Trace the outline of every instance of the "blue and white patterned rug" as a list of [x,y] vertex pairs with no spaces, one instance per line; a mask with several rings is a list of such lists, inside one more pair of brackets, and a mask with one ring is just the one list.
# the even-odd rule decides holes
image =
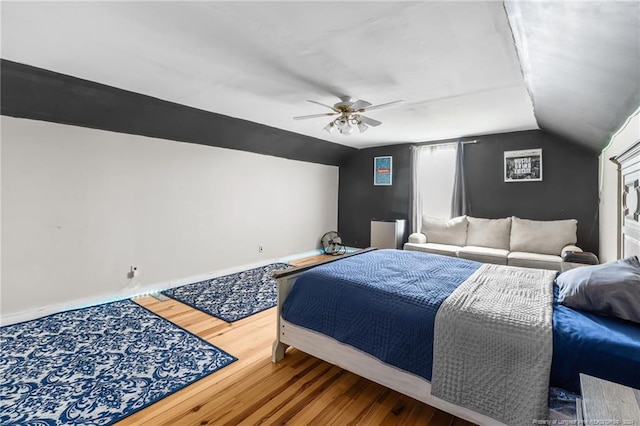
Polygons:
[[0,425],[109,425],[169,395],[233,362],[235,358],[205,341],[129,300],[60,313],[38,319],[0,328]]
[[179,287],[163,291],[163,294],[204,312],[228,322],[233,322],[270,308],[276,305],[277,301],[276,283],[271,274],[276,270],[292,268],[294,266],[284,263],[275,263],[264,266]]

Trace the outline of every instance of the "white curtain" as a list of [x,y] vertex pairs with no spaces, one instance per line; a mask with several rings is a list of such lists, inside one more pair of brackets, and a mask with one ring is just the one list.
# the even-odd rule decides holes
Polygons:
[[411,232],[420,232],[422,216],[441,218],[450,218],[456,166],[456,155],[457,149],[456,144],[443,144],[441,145],[426,145],[413,147],[412,156],[412,180],[411,209]]

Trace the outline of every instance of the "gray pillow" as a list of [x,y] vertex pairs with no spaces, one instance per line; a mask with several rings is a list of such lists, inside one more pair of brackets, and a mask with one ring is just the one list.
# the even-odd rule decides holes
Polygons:
[[580,267],[572,269],[561,274],[557,277],[556,282],[560,290],[558,301],[568,307],[640,323],[640,263],[637,257],[633,256],[625,259],[598,265]]

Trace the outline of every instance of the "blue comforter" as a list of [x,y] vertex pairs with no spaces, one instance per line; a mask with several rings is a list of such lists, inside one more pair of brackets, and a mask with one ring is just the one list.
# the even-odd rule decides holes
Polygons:
[[[431,380],[434,323],[437,311],[442,302],[479,267],[480,263],[462,259],[416,252],[391,250],[376,250],[311,269],[300,276],[284,304],[281,316],[287,321],[322,333],[370,354],[389,364]],[[579,393],[578,373],[582,372],[635,387],[640,389],[640,325],[576,311],[554,303],[554,352],[550,384]]]
[[452,292],[480,267],[481,263],[449,257],[416,252],[392,250],[376,250],[317,267],[306,272],[299,277],[283,306],[282,315],[285,320],[332,337],[370,354],[387,363],[431,380],[433,336],[435,316],[440,305]]

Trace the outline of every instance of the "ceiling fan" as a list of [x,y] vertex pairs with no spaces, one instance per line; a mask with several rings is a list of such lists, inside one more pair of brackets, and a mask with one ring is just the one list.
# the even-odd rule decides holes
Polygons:
[[293,117],[294,120],[300,120],[331,116],[338,116],[323,128],[329,133],[337,129],[342,135],[348,135],[352,133],[357,126],[361,133],[367,130],[369,126],[380,126],[381,122],[360,114],[377,109],[389,107],[395,105],[404,104],[403,100],[396,101],[375,105],[363,100],[352,101],[350,96],[341,96],[341,101],[331,106],[312,100],[307,101],[331,109],[332,112]]

